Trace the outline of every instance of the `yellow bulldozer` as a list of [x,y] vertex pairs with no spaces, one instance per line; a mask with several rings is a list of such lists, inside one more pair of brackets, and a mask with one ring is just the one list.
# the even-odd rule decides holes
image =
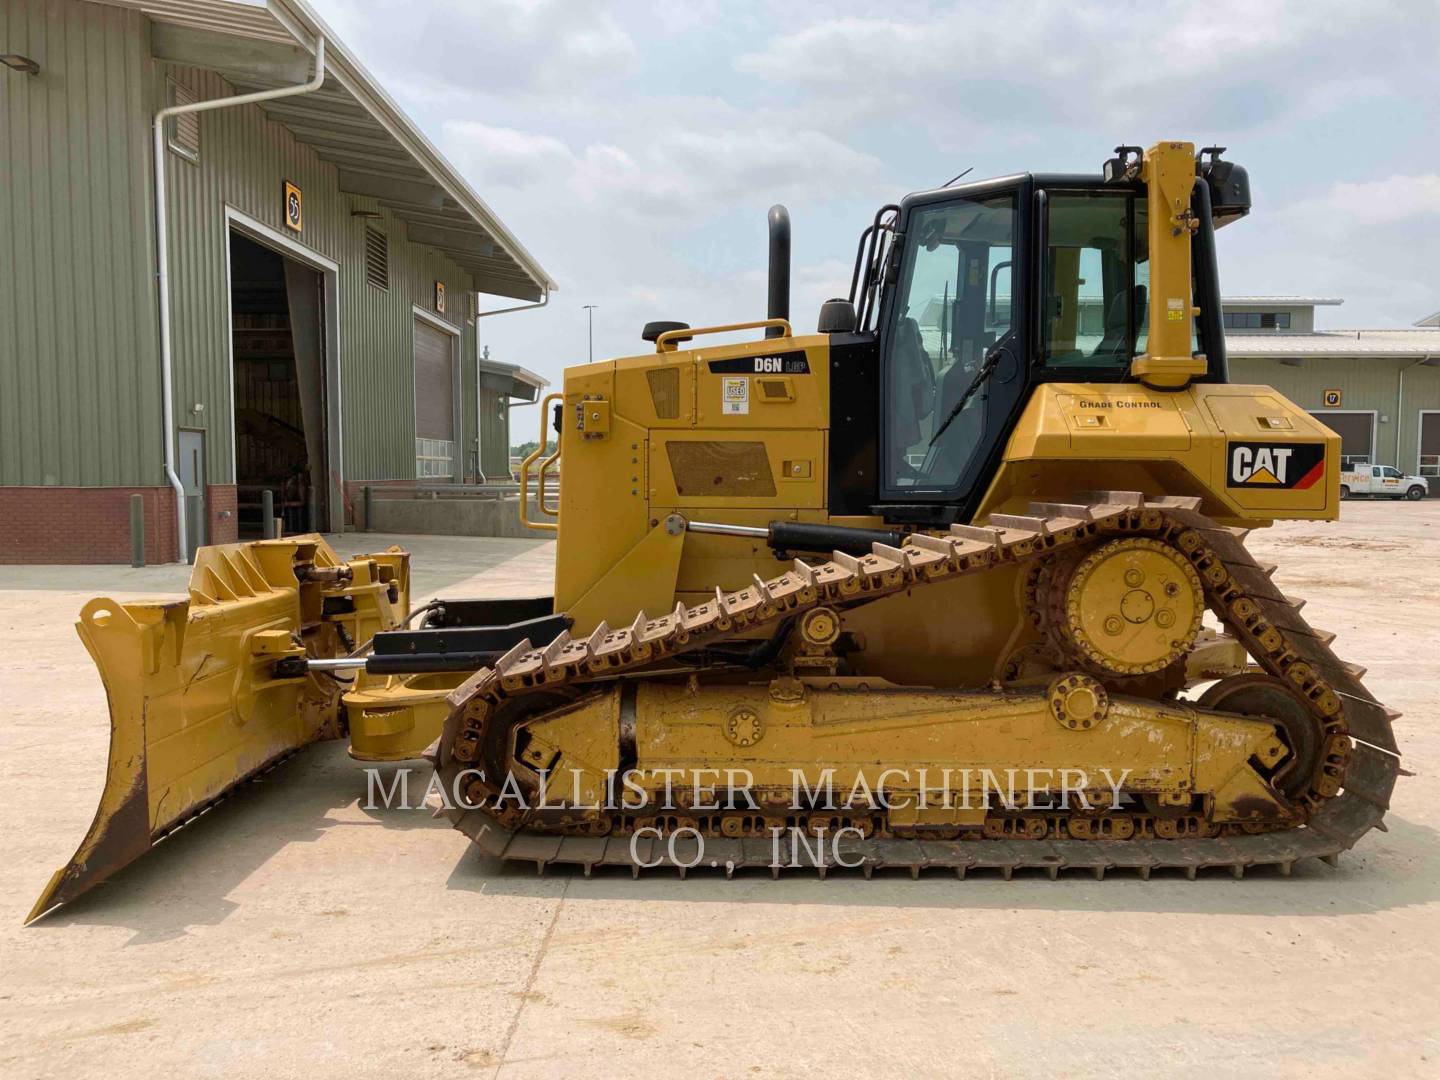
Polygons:
[[789,215],[772,208],[768,318],[714,328],[652,322],[645,355],[572,367],[542,410],[540,447],[525,463],[520,514],[557,534],[554,595],[518,600],[437,599],[411,610],[408,555],[398,549],[343,559],[318,535],[201,549],[186,598],[167,603],[89,602],[77,625],[107,687],[112,727],[108,780],[91,830],[36,903],[32,919],[88,890],[259,771],[314,740],[347,737],[359,761],[431,760],[437,804],[486,854],[547,867],[782,869],[1061,871],[1245,869],[1336,857],[1382,821],[1400,766],[1388,711],[1243,546],[1247,531],[1280,519],[1333,520],[1339,512],[1339,437],[1270,388],[1228,381],[1214,232],[1250,211],[1248,175],[1215,146],[1119,146],[1098,174],[1022,174],[919,193],[882,208],[860,238],[848,297],[823,304],[816,334],[795,334],[789,321]]

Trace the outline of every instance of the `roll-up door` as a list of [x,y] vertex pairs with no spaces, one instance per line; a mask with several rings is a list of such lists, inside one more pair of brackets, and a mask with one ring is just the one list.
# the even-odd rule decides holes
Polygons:
[[455,464],[454,401],[454,337],[417,318],[414,324],[414,360],[416,439],[416,476],[428,479],[454,479],[457,475]]
[[1440,477],[1440,413],[1429,411],[1421,411],[1419,429],[1420,430],[1419,475],[1433,478]]
[[1347,469],[1357,464],[1373,462],[1375,413],[1371,411],[1357,412],[1339,412],[1323,411],[1311,414],[1341,436],[1342,444],[1341,451],[1342,467]]

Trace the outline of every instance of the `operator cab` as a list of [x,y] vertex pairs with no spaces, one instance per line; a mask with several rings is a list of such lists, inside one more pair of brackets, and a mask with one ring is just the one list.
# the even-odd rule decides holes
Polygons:
[[[1085,383],[1128,381],[1133,358],[1146,353],[1150,275],[1146,189],[1128,166],[1123,147],[1104,175],[1018,175],[916,194],[881,212],[862,238],[851,289],[857,312],[856,333],[831,336],[837,371],[848,373],[832,389],[832,430],[848,432],[833,445],[831,514],[877,514],[896,522],[939,525],[967,519],[979,500],[1034,383],[1051,380]],[[1194,211],[1203,218],[1193,246],[1195,301],[1203,314],[1192,320],[1191,353],[1209,361],[1203,381],[1226,381],[1213,242],[1213,221],[1239,216],[1237,200],[1249,201],[1243,172],[1210,149],[1211,160],[1201,165],[1202,180],[1211,180],[1218,162],[1229,185],[1224,216],[1212,209],[1215,182],[1195,184]],[[868,410],[858,387],[871,392]]]

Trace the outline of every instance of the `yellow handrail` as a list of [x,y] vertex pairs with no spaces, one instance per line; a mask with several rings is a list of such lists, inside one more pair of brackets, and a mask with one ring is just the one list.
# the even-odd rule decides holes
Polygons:
[[556,451],[541,462],[538,469],[536,490],[537,508],[540,512],[550,517],[558,518],[558,502],[554,511],[548,507],[546,499],[546,478],[547,470],[560,458],[560,450],[558,437]]
[[[563,400],[563,393],[558,392],[545,395],[540,406],[540,428],[539,445],[522,462],[519,475],[520,491],[518,513],[523,526],[536,530],[558,532],[558,523],[531,521],[528,516],[528,484],[529,470],[536,460],[548,450],[548,418],[552,401]],[[557,448],[541,467],[537,488],[537,504],[542,512],[546,512],[543,503],[544,498],[543,477],[544,470],[560,453],[559,440],[557,435]]]
[[658,336],[656,340],[657,353],[676,351],[679,341],[706,334],[715,334],[750,329],[779,327],[783,329],[785,337],[793,337],[793,331],[789,322],[784,319],[775,318],[709,327],[666,331]]

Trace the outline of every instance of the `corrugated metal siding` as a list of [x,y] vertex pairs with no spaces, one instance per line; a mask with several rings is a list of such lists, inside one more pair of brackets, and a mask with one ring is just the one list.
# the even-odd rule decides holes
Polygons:
[[[413,304],[432,309],[434,280],[445,281],[450,311],[443,317],[461,328],[468,439],[473,440],[474,328],[464,319],[470,276],[430,248],[408,242],[402,225],[372,201],[339,192],[335,169],[254,105],[200,113],[202,151],[198,165],[168,154],[167,188],[171,210],[170,245],[177,413],[182,426],[206,427],[210,475],[229,478],[233,471],[225,269],[227,205],[283,233],[281,190],[284,179],[300,185],[304,196],[304,230],[295,241],[339,264],[339,323],[345,477],[350,480],[415,477],[412,353]],[[365,279],[365,219],[351,216],[352,209],[381,210],[383,219],[369,222],[389,236],[390,288],[382,292]],[[160,64],[159,87],[166,73],[196,90],[203,100],[235,93],[223,78],[204,70]],[[196,402],[206,405],[201,415],[189,412]]]
[[[1373,410],[1377,414],[1375,455],[1378,463],[1392,465],[1412,473],[1417,466],[1419,414],[1422,409],[1440,409],[1440,368],[1413,366],[1414,360],[1373,359],[1305,358],[1299,366],[1284,365],[1277,360],[1230,358],[1230,374],[1233,382],[1270,385],[1301,407],[1323,417],[1328,410],[1323,405],[1323,392],[1329,388],[1342,391],[1342,410]],[[1403,402],[1399,400],[1401,368],[1405,369]]]
[[509,474],[509,445],[508,422],[505,391],[509,389],[512,379],[481,375],[479,413],[482,425],[481,436],[481,450],[483,470],[488,479],[505,481]]
[[150,206],[149,127],[144,81],[149,52],[149,23],[136,12],[96,5],[38,0],[0,0],[0,40],[5,50],[30,56],[42,67],[35,77],[0,69],[0,485],[145,485],[161,483],[160,399]]

